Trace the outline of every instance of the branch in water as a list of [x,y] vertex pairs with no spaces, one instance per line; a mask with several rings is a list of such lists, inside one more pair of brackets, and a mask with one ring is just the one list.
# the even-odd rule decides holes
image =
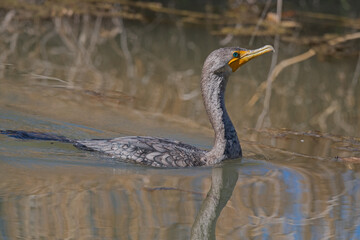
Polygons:
[[[276,66],[272,71],[270,75],[270,79],[271,83],[275,80],[278,75],[287,67],[292,65],[306,60],[310,58],[315,55],[316,55],[317,51],[317,49],[325,47],[334,46],[341,43],[352,40],[359,39],[360,37],[360,32],[356,32],[356,33],[349,34],[339,37],[333,39],[326,42],[326,43],[316,47],[314,47],[310,49],[306,52],[297,56],[283,60],[278,64]],[[256,104],[263,92],[267,87],[267,82],[269,81],[265,81],[257,88],[256,92],[246,105],[249,108],[253,107]]]

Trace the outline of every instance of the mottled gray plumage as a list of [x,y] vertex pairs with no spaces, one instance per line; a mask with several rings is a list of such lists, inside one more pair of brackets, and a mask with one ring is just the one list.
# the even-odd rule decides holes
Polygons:
[[224,99],[225,90],[228,78],[232,71],[228,64],[232,57],[234,51],[243,49],[237,48],[222,48],[212,52],[205,61],[202,72],[201,79],[201,86],[205,107],[215,132],[215,142],[213,148],[209,151],[204,151],[193,146],[176,141],[166,139],[150,137],[137,137],[133,136],[127,137],[123,137],[107,140],[90,140],[76,141],[75,146],[105,153],[115,158],[121,159],[123,161],[134,161],[139,163],[157,167],[187,167],[209,165],[218,163],[225,159],[238,158],[242,156],[241,148],[236,131],[226,111]]
[[158,167],[184,167],[201,166],[205,164],[201,159],[206,152],[190,145],[186,144],[180,142],[162,138],[148,137],[131,136],[127,137],[123,137],[105,140],[90,140],[76,141],[75,146],[105,153],[115,158],[121,159],[122,161],[133,162]]

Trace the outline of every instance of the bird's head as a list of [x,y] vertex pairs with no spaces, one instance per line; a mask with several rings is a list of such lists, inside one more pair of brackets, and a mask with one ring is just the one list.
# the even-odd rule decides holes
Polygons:
[[275,51],[273,47],[269,45],[253,50],[249,50],[237,47],[233,47],[221,48],[214,51],[209,55],[205,61],[204,66],[204,70],[209,73],[209,72],[218,73],[229,73],[234,72],[242,65],[254,58],[271,51]]

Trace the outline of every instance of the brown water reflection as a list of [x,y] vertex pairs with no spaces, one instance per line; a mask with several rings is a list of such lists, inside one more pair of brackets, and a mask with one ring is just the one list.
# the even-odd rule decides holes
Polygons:
[[[228,162],[221,168],[198,170],[185,170],[127,169],[70,165],[66,166],[51,166],[35,165],[31,167],[15,163],[0,163],[1,234],[11,239],[20,238],[97,239],[187,239],[193,227],[193,239],[205,239],[198,234],[206,235],[206,230],[214,234],[216,224],[205,221],[216,220],[215,214],[220,214],[216,227],[216,239],[265,239],[270,236],[277,239],[319,239],[324,238],[347,239],[357,239],[360,235],[359,223],[360,215],[359,172],[353,172],[339,163],[324,164],[318,161],[296,159],[282,164],[273,164],[245,159],[245,163]],[[212,187],[205,200],[211,182],[209,176],[212,171]]]
[[[0,72],[2,89],[6,89],[18,83],[21,87],[35,88],[33,92],[41,92],[50,98],[61,93],[63,102],[80,105],[86,104],[93,99],[99,105],[114,106],[121,105],[132,109],[165,115],[170,115],[194,121],[202,126],[210,127],[203,106],[199,86],[200,73],[204,59],[214,48],[218,48],[221,38],[210,35],[208,31],[201,27],[172,27],[161,25],[144,25],[127,22],[117,19],[93,18],[86,15],[75,18],[57,18],[45,24],[14,23],[2,32],[1,48],[5,50],[2,55]],[[264,127],[285,128],[301,131],[316,130],[342,135],[359,136],[360,129],[359,120],[360,101],[358,97],[360,90],[358,80],[360,69],[357,56],[350,55],[344,56],[339,54],[339,58],[312,58],[302,63],[293,65],[280,74],[273,86],[269,115],[265,120]],[[247,104],[256,91],[259,84],[266,79],[269,70],[271,57],[265,56],[245,66],[233,76],[227,90],[227,103],[229,112],[237,128],[254,127],[263,108],[263,98],[251,107]],[[274,42],[271,37],[256,38],[253,46],[249,46],[249,37],[234,38],[227,44],[253,48]],[[295,44],[281,43],[278,54],[280,60],[302,53],[305,49]],[[7,99],[2,92],[2,104],[17,104],[16,99]],[[58,92],[55,88],[65,88],[68,92]],[[27,90],[24,94],[34,95]],[[26,31],[21,30],[26,26]]]

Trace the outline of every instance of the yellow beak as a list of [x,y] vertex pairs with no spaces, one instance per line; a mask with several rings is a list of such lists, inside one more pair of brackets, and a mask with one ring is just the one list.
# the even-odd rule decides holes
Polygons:
[[271,45],[267,45],[258,49],[252,50],[245,50],[239,51],[239,57],[235,57],[230,60],[228,64],[232,69],[232,72],[234,72],[242,65],[254,58],[264,54],[271,51],[275,51],[273,47]]

